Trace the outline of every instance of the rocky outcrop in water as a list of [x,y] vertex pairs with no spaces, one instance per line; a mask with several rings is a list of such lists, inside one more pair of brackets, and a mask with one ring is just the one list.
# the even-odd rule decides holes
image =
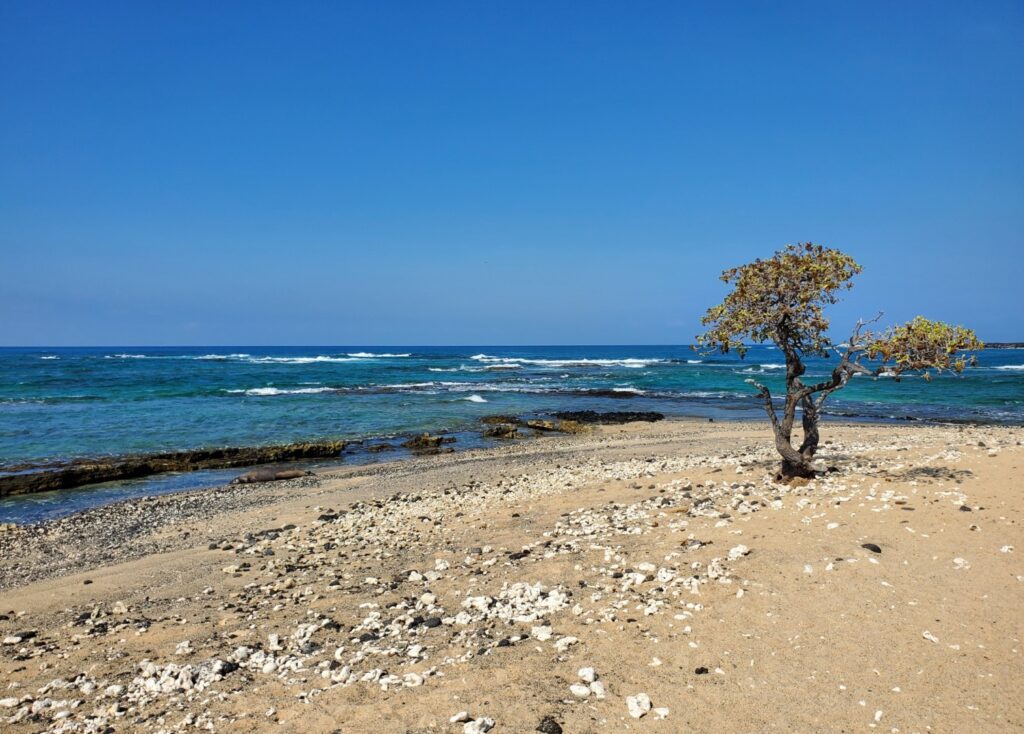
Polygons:
[[514,423],[490,423],[483,431],[483,436],[488,438],[509,439],[514,439],[518,437],[518,426]]
[[34,470],[0,476],[0,497],[44,491],[74,488],[103,482],[137,478],[168,472],[178,472],[250,466],[307,459],[337,457],[346,446],[347,441],[326,441],[255,447],[226,447],[120,457],[103,457],[40,467]]
[[400,444],[404,447],[419,453],[438,453],[452,451],[453,449],[443,447],[442,445],[455,442],[456,438],[445,436],[435,436],[428,433],[423,433]]
[[480,418],[480,422],[486,425],[511,424],[519,424],[523,421],[518,417],[513,415],[493,415]]

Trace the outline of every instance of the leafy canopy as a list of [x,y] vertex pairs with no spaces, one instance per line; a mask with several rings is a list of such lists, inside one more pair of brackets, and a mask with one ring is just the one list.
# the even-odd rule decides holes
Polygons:
[[747,351],[744,341],[759,343],[771,341],[801,353],[827,357],[832,344],[828,336],[829,320],[824,314],[824,308],[838,301],[837,293],[852,287],[851,279],[863,269],[853,258],[840,251],[809,243],[788,246],[771,257],[724,271],[720,279],[735,286],[721,304],[709,309],[701,321],[709,330],[697,339],[701,346],[726,353],[734,349],[743,357]]
[[975,365],[977,360],[975,355],[966,356],[960,353],[984,349],[984,344],[978,340],[973,330],[936,321],[919,316],[904,325],[893,327],[879,335],[874,335],[866,340],[865,353],[868,358],[891,366],[886,369],[891,374],[897,375],[909,371],[924,371],[925,379],[929,378],[931,368],[937,371],[951,370],[959,374],[969,365]]
[[[837,356],[841,358],[830,382],[812,386],[795,385],[798,393],[830,392],[845,383],[854,373],[879,375],[884,372],[897,376],[905,372],[923,372],[928,379],[930,370],[962,372],[967,366],[976,364],[976,356],[962,354],[985,348],[972,330],[920,317],[878,333],[863,330],[864,322],[858,323],[846,344],[835,346],[827,333],[830,323],[824,312],[825,307],[837,302],[839,293],[852,287],[852,278],[863,270],[853,258],[838,250],[809,243],[788,246],[771,257],[724,271],[720,279],[735,286],[722,303],[709,309],[701,321],[709,330],[696,338],[700,346],[725,353],[734,349],[743,357],[747,350],[744,341],[759,343],[772,341],[785,352],[788,362],[799,362],[800,355]],[[865,359],[875,362],[873,369],[863,365]]]

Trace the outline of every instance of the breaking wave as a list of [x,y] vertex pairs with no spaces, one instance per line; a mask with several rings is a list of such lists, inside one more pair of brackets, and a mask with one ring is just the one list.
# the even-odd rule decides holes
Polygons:
[[335,388],[325,387],[288,389],[271,387],[234,390],[227,390],[226,392],[234,394],[243,394],[247,396],[254,396],[258,397],[267,396],[273,396],[295,394],[314,394],[330,392],[336,392]]
[[498,357],[485,354],[477,354],[470,358],[473,360],[494,365],[502,365],[510,367],[521,365],[529,365],[558,368],[573,367],[612,367],[641,368],[657,364],[669,362],[669,360],[652,358],[596,359],[583,358],[577,359],[538,359],[507,357]]
[[411,356],[411,353],[379,353],[358,352],[354,353],[348,353],[347,356],[354,358],[406,358]]

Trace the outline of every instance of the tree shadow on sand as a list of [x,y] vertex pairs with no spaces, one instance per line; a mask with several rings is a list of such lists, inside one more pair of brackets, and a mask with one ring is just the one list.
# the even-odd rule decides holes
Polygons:
[[927,482],[942,481],[953,481],[959,484],[966,479],[974,477],[974,473],[968,469],[954,469],[943,466],[910,467],[900,471],[885,471],[880,474],[895,481],[923,481]]

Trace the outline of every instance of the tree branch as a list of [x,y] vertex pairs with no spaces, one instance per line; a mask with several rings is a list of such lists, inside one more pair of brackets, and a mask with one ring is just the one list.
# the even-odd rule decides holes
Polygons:
[[774,429],[778,429],[778,419],[771,396],[770,390],[764,385],[751,378],[744,381],[755,387],[758,391],[759,395],[763,398],[766,411]]

